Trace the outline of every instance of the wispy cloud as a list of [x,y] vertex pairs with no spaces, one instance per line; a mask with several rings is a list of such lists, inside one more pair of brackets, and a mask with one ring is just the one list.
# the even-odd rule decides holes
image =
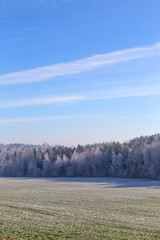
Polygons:
[[92,119],[96,118],[117,119],[124,119],[141,118],[155,118],[160,117],[160,114],[152,114],[134,115],[120,115],[120,116],[104,114],[91,114],[89,115],[85,114],[83,115],[77,115],[59,116],[54,116],[40,117],[22,118],[16,118],[0,119],[0,123],[8,123],[33,122],[53,121],[61,120],[78,119]]
[[[94,118],[100,117],[100,115],[68,115],[66,116],[55,116],[39,117],[23,118],[18,118],[4,119],[0,119],[0,123],[6,123],[27,122],[32,122],[47,121],[51,121],[72,119]],[[105,116],[107,116],[106,114]]]
[[124,50],[98,55],[97,55],[87,58],[78,60],[71,62],[55,64],[47,66],[37,68],[24,71],[18,72],[2,75],[0,77],[0,85],[5,85],[22,84],[43,81],[55,78],[55,77],[68,75],[80,73],[87,71],[90,71],[100,67],[125,61],[129,61],[135,59],[143,58],[147,57],[158,56],[160,55],[160,43],[158,43],[148,46],[138,47]]
[[90,95],[90,97],[86,100],[101,100],[125,98],[131,97],[146,96],[156,95],[160,94],[160,84],[156,84],[154,85],[143,86],[133,87],[126,87],[128,86],[120,87],[116,88],[105,91],[98,92]]
[[56,97],[42,98],[38,98],[30,99],[32,98],[26,99],[20,99],[15,101],[11,101],[5,102],[0,104],[0,109],[8,108],[19,107],[32,106],[48,104],[63,103],[69,103],[77,101],[81,101],[85,100],[85,97],[81,96],[69,96],[65,97]]
[[68,96],[52,97],[54,96],[47,97],[19,99],[14,101],[12,100],[0,103],[0,109],[11,108],[20,107],[33,106],[49,104],[62,104],[79,102],[96,101],[100,101],[112,99],[126,98],[130,97],[147,96],[156,95],[160,94],[160,85],[148,85],[148,86],[128,87],[126,86],[117,88],[109,89],[105,91],[95,92],[88,92],[88,94],[86,95]]

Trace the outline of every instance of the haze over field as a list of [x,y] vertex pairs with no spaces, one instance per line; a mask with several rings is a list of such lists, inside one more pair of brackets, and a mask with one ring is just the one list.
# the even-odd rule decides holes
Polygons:
[[117,140],[121,142],[142,135],[149,135],[160,132],[160,110],[159,106],[160,98],[160,34],[159,27],[160,17],[159,12],[160,4],[158,0],[111,1],[101,0],[55,0],[51,1],[35,0],[6,0],[0,2],[0,83],[0,142],[5,144],[15,143],[41,144],[46,142],[52,145],[62,144],[69,146],[99,142]]

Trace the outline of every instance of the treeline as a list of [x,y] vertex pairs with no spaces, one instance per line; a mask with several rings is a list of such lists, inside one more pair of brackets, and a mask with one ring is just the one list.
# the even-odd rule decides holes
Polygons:
[[6,145],[0,144],[0,176],[19,177],[112,177],[135,178],[139,178],[160,179],[160,134],[155,135],[142,137],[131,140],[122,144],[118,142],[104,143],[95,144],[83,146],[79,145],[76,147],[72,147],[56,146],[52,147],[47,145],[36,146],[32,145],[14,144]]

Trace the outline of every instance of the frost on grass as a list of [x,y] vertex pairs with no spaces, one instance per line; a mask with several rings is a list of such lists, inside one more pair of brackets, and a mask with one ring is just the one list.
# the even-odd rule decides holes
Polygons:
[[103,239],[156,239],[160,237],[160,190],[160,182],[156,181],[128,179],[106,178],[46,178],[42,179],[38,178],[29,179],[21,178],[0,178],[0,236],[16,239],[37,239],[41,240],[50,239]]

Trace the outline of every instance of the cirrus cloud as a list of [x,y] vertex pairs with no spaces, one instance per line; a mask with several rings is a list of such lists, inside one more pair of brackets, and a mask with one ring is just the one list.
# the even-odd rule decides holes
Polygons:
[[75,74],[82,73],[84,72],[93,70],[97,68],[126,61],[148,57],[156,56],[160,56],[160,43],[158,43],[148,46],[138,47],[104,54],[96,55],[91,57],[78,60],[70,62],[55,64],[41,67],[24,71],[17,72],[8,74],[0,75],[0,86],[7,85],[21,84],[25,84],[35,82],[45,81],[49,79],[53,79],[57,77]]

